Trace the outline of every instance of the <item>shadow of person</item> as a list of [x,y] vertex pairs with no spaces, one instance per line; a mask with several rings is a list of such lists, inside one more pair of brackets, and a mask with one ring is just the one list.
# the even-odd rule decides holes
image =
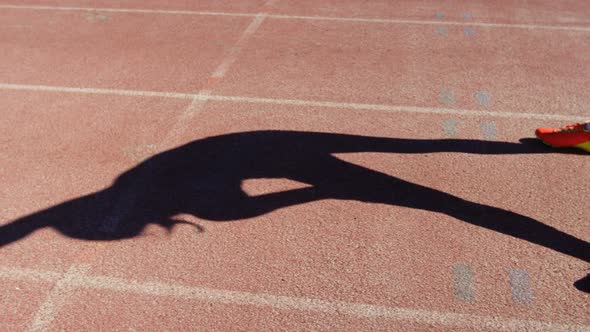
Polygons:
[[[395,205],[446,214],[468,223],[530,242],[585,261],[590,262],[590,248],[589,243],[525,216],[499,208],[468,201],[447,193],[409,182],[338,159],[332,154],[352,152],[427,153],[452,152],[479,154],[519,154],[546,153],[550,151],[540,144],[527,141],[515,143],[452,139],[438,140],[425,140],[371,137],[337,134],[287,131],[256,131],[230,134],[206,138],[157,154],[119,176],[111,186],[104,190],[68,201],[13,221],[0,227],[0,247],[12,243],[43,227],[52,227],[72,238],[91,240],[117,240],[137,236],[150,222],[170,229],[179,222],[173,218],[180,214],[188,214],[213,221],[231,221],[259,216],[277,209],[324,199],[338,199]],[[309,187],[249,197],[241,188],[244,179],[285,178],[309,184]]]

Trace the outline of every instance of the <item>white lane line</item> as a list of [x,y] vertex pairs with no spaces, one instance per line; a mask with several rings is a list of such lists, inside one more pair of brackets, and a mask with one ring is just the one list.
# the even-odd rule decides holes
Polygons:
[[237,59],[242,47],[247,41],[256,31],[260,26],[268,14],[258,14],[255,18],[249,25],[246,29],[242,34],[236,44],[231,49],[228,55],[224,59],[214,72],[211,77],[216,78],[222,78],[226,74],[230,67]]
[[60,87],[62,86],[31,85],[15,84],[0,84],[0,89],[11,90],[22,90],[37,91],[54,92],[75,93],[98,94],[115,95],[141,97],[158,97],[165,98],[188,99],[194,98],[196,94],[192,93],[174,93],[166,92],[146,91],[128,90],[114,89],[92,88]]
[[[346,22],[373,23],[396,24],[423,25],[475,26],[493,28],[510,28],[534,30],[580,31],[581,32],[590,32],[590,27],[578,26],[549,25],[497,23],[450,21],[426,20],[388,19],[366,18],[338,17],[314,16],[289,15],[279,14],[269,14],[268,18],[278,19],[301,20],[339,21]],[[73,11],[93,11],[108,12],[131,13],[162,14],[185,15],[231,16],[242,17],[255,17],[257,13],[218,12],[208,11],[174,10],[168,10],[121,8],[102,8],[80,7],[44,6],[20,5],[0,5],[0,9],[52,10]]]
[[0,278],[12,280],[23,280],[37,282],[55,282],[62,278],[63,273],[54,271],[41,271],[33,269],[23,268],[0,267]]
[[260,26],[264,20],[268,15],[269,14],[263,13],[259,13],[261,14],[257,14],[255,18],[246,29],[243,33],[240,39],[237,44],[241,45],[247,41],[247,39],[251,37],[256,31]]
[[[439,325],[457,328],[494,329],[509,331],[522,331],[526,330],[545,331],[590,331],[590,326],[502,317],[459,313],[407,308],[394,306],[384,306],[313,298],[285,296],[189,286],[176,283],[148,282],[105,276],[93,276],[87,275],[78,267],[65,273],[54,289],[74,289],[78,288],[95,289],[133,293],[144,295],[180,298],[211,303],[243,305],[258,307],[269,307],[277,309],[307,311],[351,316],[358,318],[373,318],[424,324]],[[29,275],[30,270],[2,267],[0,271],[0,278],[16,279],[23,281],[36,281],[40,279]],[[55,294],[52,302],[43,313],[39,314],[39,326],[47,326],[43,317],[48,317],[55,313],[63,295]],[[34,275],[45,275],[53,277],[56,272],[35,271]]]
[[300,106],[335,108],[343,108],[363,110],[385,111],[389,112],[408,113],[443,114],[450,114],[472,116],[481,116],[494,117],[515,118],[553,120],[566,120],[583,121],[588,117],[551,114],[525,113],[507,112],[487,111],[463,109],[439,108],[409,106],[397,105],[373,104],[351,103],[301,100],[293,99],[276,99],[249,97],[213,95],[207,98],[216,101],[225,101],[242,102],[262,104],[270,104]]
[[102,94],[143,97],[154,97],[220,101],[221,102],[226,102],[283,105],[294,106],[336,108],[340,108],[373,111],[380,111],[401,113],[434,114],[448,114],[468,116],[544,120],[577,121],[586,121],[590,116],[581,116],[557,114],[527,113],[461,109],[426,107],[378,104],[351,103],[343,102],[318,101],[294,99],[281,99],[235,96],[213,95],[201,93],[193,94],[187,93],[162,92],[112,89],[80,88],[34,85],[10,84],[0,84],[0,90],[16,90],[39,91],[73,93]]
[[27,329],[28,332],[39,331],[47,331],[51,323],[55,318],[61,308],[76,289],[76,285],[75,282],[87,272],[90,267],[86,265],[81,266],[73,266],[64,274],[62,278],[58,280],[45,300],[35,315],[31,323]]
[[185,133],[192,119],[196,117],[200,112],[203,108],[207,101],[207,96],[211,94],[211,90],[201,90],[198,96],[203,98],[194,97],[189,105],[182,114],[179,115],[176,121],[166,135],[162,142],[162,145],[168,147],[174,145],[174,142],[178,142],[181,140],[181,136]]
[[128,8],[102,8],[84,7],[62,6],[46,6],[24,5],[0,5],[0,9],[15,9],[38,10],[73,11],[93,11],[121,13],[134,13],[157,14],[188,15],[220,16],[225,16],[252,17],[258,15],[254,13],[220,12],[210,11],[173,10],[142,9]]
[[[137,181],[128,185],[120,195],[120,199],[115,204],[114,208],[109,216],[103,221],[99,230],[108,234],[113,234],[117,232],[120,224],[128,215],[133,208],[138,199],[138,195],[143,192],[153,171],[149,168],[142,171]],[[177,143],[182,141],[182,136],[186,131],[191,122],[200,112],[203,108],[212,92],[212,90],[204,89],[195,94],[188,96],[184,94],[170,94],[173,96],[177,95],[182,98],[188,97],[193,98],[191,102],[182,114],[178,116],[175,122],[162,141],[162,146],[167,147],[173,146]],[[260,14],[255,17],[242,33],[235,45],[231,48],[230,52],[223,57],[221,62],[210,77],[218,80],[222,78],[236,60],[240,50],[240,45],[244,44],[256,31],[265,19],[266,14]],[[147,94],[154,97],[154,94]]]
[[545,25],[529,24],[492,23],[480,22],[443,21],[433,20],[417,20],[395,19],[382,19],[360,18],[338,17],[308,16],[286,15],[274,14],[269,16],[269,18],[278,19],[318,20],[329,21],[357,22],[362,23],[373,23],[396,24],[421,25],[439,25],[462,26],[473,26],[493,28],[512,28],[534,30],[556,30],[573,31],[590,32],[590,27],[576,26]]
[[212,75],[211,77],[216,78],[221,78],[225,75],[228,70],[230,65],[237,59],[237,55],[240,53],[241,49],[239,46],[235,46],[231,48],[231,49],[228,56],[225,60],[225,61],[220,64]]
[[[210,77],[218,81],[223,78],[229,69],[237,59],[242,47],[252,36],[257,30],[263,22],[267,15],[263,13],[256,15],[254,18],[241,34],[235,45],[233,45],[228,54],[223,57],[221,62],[213,72]],[[193,100],[182,115],[177,120],[175,124],[168,134],[165,142],[171,144],[173,139],[182,135],[185,131],[191,119],[193,119],[200,111],[204,106],[211,95],[215,86],[210,86],[211,90],[201,90],[199,93],[192,96]]]

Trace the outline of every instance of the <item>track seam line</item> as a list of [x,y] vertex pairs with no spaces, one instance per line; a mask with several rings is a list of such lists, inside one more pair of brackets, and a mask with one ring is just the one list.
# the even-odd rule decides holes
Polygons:
[[[243,305],[258,307],[268,307],[284,310],[294,310],[332,314],[338,314],[361,318],[383,319],[397,321],[406,321],[414,323],[431,324],[462,328],[469,327],[478,329],[486,328],[515,331],[532,330],[539,331],[590,331],[590,326],[483,315],[448,312],[392,306],[388,306],[304,297],[297,297],[208,288],[183,285],[179,283],[143,282],[137,280],[97,275],[87,275],[84,270],[86,267],[75,266],[65,273],[50,272],[12,267],[0,267],[0,278],[22,281],[39,281],[38,276],[46,276],[46,279],[54,279],[58,282],[48,298],[55,295],[59,300],[50,304],[46,310],[48,314],[53,314],[63,295],[56,295],[57,291],[66,289],[71,292],[77,289],[98,289],[121,292],[126,292],[149,296],[168,297],[222,304]],[[41,319],[40,324],[46,322]],[[33,275],[28,274],[33,271]]]
[[[427,20],[390,19],[368,18],[340,17],[312,16],[277,14],[268,14],[267,18],[278,19],[300,20],[333,21],[367,23],[397,24],[418,25],[442,25],[499,28],[511,28],[533,30],[579,31],[582,32],[590,32],[590,27],[576,26],[544,25],[520,23],[498,23],[476,22],[449,21]],[[221,12],[211,11],[171,10],[119,8],[66,7],[56,6],[38,6],[16,5],[0,5],[0,9],[18,9],[39,10],[84,11],[92,11],[130,13],[159,14],[188,15],[217,16],[252,17],[259,15],[258,13]]]
[[446,114],[470,116],[521,119],[548,120],[581,121],[587,120],[590,116],[555,114],[504,112],[496,111],[427,107],[396,105],[340,102],[293,99],[283,99],[219,95],[214,95],[208,90],[203,90],[197,94],[191,93],[160,92],[152,91],[88,88],[80,88],[38,85],[8,84],[0,84],[0,90],[13,90],[36,91],[70,93],[95,94],[117,95],[139,97],[152,97],[186,99],[192,99],[194,104],[197,100],[241,103],[264,104],[311,107],[338,108],[372,111],[379,111],[399,113],[436,114]]

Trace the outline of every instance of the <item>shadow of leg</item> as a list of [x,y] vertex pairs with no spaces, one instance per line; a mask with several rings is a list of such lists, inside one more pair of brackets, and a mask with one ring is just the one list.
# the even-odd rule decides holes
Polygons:
[[467,201],[452,195],[436,190],[415,184],[355,165],[335,159],[328,165],[323,166],[330,171],[330,182],[324,181],[317,189],[321,196],[345,199],[353,199],[366,202],[381,203],[401,206],[443,213],[468,223],[533,243],[582,260],[590,263],[590,244],[573,236],[528,217],[509,211],[494,207]]
[[4,225],[0,226],[0,247],[7,245],[20,240],[24,238],[37,230],[48,226],[48,223],[46,219],[43,215],[36,214],[31,216],[20,218],[9,223]]

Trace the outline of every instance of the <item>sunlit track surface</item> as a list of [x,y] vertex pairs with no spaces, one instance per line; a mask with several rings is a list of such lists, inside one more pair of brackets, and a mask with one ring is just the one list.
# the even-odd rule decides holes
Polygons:
[[296,1],[292,0],[188,1],[27,0],[18,2],[0,1],[0,110],[0,278],[3,283],[0,327],[13,331],[94,330],[219,330],[468,331],[479,330],[590,331],[588,281],[590,254],[586,196],[590,198],[588,154],[573,150],[551,150],[534,138],[535,127],[565,125],[588,119],[590,4],[580,1],[505,1],[501,4],[484,1]]

